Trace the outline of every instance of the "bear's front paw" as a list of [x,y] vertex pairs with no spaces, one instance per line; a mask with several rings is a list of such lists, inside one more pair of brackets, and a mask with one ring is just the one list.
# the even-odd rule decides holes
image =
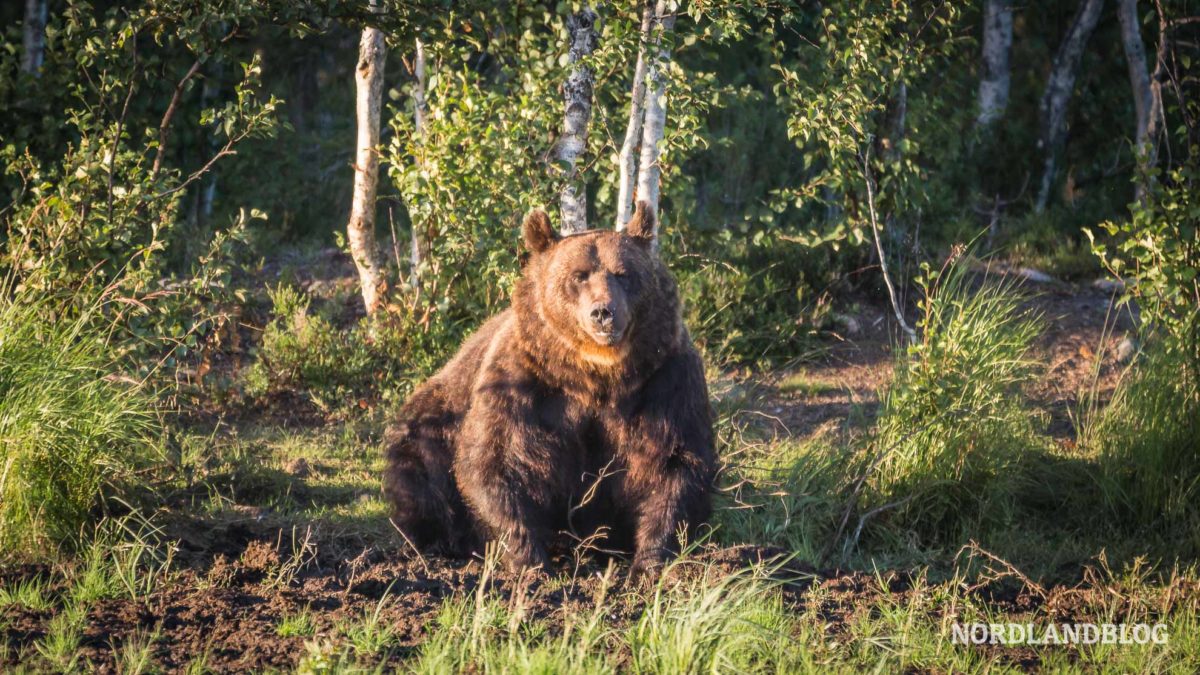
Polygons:
[[630,569],[629,578],[632,583],[642,586],[649,586],[656,582],[659,578],[662,572],[664,566],[664,562],[661,556],[653,555],[640,555],[635,557]]
[[530,545],[524,546],[510,547],[505,558],[506,565],[510,573],[515,575],[530,572],[544,574],[548,574],[550,569],[549,558],[540,547]]

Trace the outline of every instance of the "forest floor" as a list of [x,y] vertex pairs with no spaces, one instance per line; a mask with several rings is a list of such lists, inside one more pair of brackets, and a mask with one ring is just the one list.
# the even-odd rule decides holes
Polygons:
[[[315,670],[339,653],[350,652],[361,667],[405,668],[444,624],[447,601],[477,599],[482,587],[509,605],[520,604],[522,623],[557,622],[589,605],[611,583],[601,562],[568,554],[550,578],[510,578],[485,560],[450,560],[415,554],[391,528],[379,490],[381,417],[319,424],[275,412],[260,419],[240,417],[181,444],[179,454],[199,456],[197,474],[168,496],[146,530],[120,553],[103,551],[70,569],[27,566],[0,569],[0,668],[110,672]],[[773,570],[785,608],[812,625],[814,663],[853,668],[898,664],[911,671],[943,671],[982,665],[1010,668],[1102,665],[1105,655],[1068,647],[1004,646],[950,647],[949,625],[967,605],[978,615],[1014,622],[1121,621],[1126,617],[1167,615],[1200,596],[1200,579],[1192,572],[1130,586],[1104,571],[1102,555],[1096,568],[1080,569],[1071,584],[1007,583],[966,584],[960,579],[931,580],[919,564],[881,569],[824,567],[794,560]],[[755,419],[775,439],[800,442],[832,427],[867,424],[892,371],[892,326],[886,306],[865,301],[846,305],[837,332],[825,336],[819,354],[784,372],[720,374],[714,395],[739,387],[755,390],[735,414]],[[1047,368],[1027,389],[1032,404],[1044,412],[1048,431],[1061,445],[1073,444],[1072,412],[1084,390],[1110,395],[1121,370],[1122,344],[1131,323],[1111,314],[1112,290],[1093,285],[1050,282],[1035,284],[1033,303],[1047,323],[1035,355]],[[730,573],[786,552],[751,542],[738,546],[707,544],[689,558],[707,573]],[[629,630],[649,598],[618,579],[607,619],[616,631]],[[974,649],[973,661],[946,660],[953,649]],[[86,592],[91,569],[109,592]],[[309,291],[341,281],[308,279]],[[690,567],[680,565],[667,576],[686,576]],[[618,667],[628,666],[628,655],[615,657]],[[172,543],[139,547],[142,540]]]

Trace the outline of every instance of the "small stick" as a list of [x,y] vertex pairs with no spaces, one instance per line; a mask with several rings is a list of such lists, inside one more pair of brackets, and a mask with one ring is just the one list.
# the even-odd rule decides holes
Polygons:
[[394,521],[393,519],[389,518],[389,523],[393,526],[413,552],[421,564],[427,576],[431,574],[427,561],[410,539]]

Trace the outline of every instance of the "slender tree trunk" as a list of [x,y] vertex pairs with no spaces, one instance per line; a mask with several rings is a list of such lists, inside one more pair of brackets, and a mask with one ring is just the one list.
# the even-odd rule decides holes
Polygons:
[[907,118],[907,84],[901,81],[888,101],[884,127],[877,139],[877,152],[886,162],[897,162],[901,156],[901,147],[906,134]]
[[[413,93],[414,103],[414,134],[418,143],[423,143],[425,134],[427,113],[426,82],[426,54],[423,42],[418,38],[415,43],[415,52],[413,70],[415,81]],[[420,268],[424,257],[423,252],[426,244],[421,241],[420,224],[413,222],[411,234],[410,253],[411,284],[415,292],[419,293],[420,287]]]
[[563,180],[560,196],[561,221],[560,229],[564,235],[587,230],[587,213],[586,184],[577,166],[586,151],[589,124],[591,118],[594,76],[590,68],[581,61],[593,52],[597,45],[595,26],[598,16],[589,6],[568,17],[567,24],[570,35],[569,62],[576,65],[563,86],[565,105],[563,132],[556,149],[555,158],[560,168]]
[[[1141,33],[1137,0],[1118,0],[1118,15],[1134,101],[1136,121],[1134,139],[1134,147],[1139,167],[1140,178],[1136,191],[1136,198],[1140,201],[1145,198],[1150,181],[1146,171],[1156,164],[1156,141],[1161,128],[1161,83],[1151,77]],[[1156,57],[1156,72],[1160,66]],[[1160,35],[1161,42],[1165,35]]]
[[623,230],[633,215],[634,187],[638,172],[638,150],[644,116],[647,67],[646,54],[654,19],[654,5],[652,0],[645,0],[643,10],[639,35],[639,48],[634,73],[630,109],[625,138],[619,155],[619,184],[616,227],[618,231]]
[[[202,181],[200,193],[198,225],[205,226],[210,221],[217,193],[218,170],[214,167]],[[204,78],[201,90],[201,109],[212,107],[219,95],[219,83],[224,71],[223,62],[219,59],[213,59],[210,76]],[[206,156],[213,156],[219,149],[217,139],[213,133],[207,133],[204,142]]]
[[[373,315],[380,307],[386,287],[382,262],[375,236],[375,216],[379,161],[378,152],[386,46],[383,31],[373,27],[365,27],[362,32],[356,69],[356,84],[357,138],[354,185],[351,213],[347,227],[349,247],[359,274],[364,304],[368,315]],[[372,9],[377,10],[378,5],[373,0]]]
[[425,130],[428,107],[426,95],[427,70],[426,61],[426,52],[422,40],[418,38],[415,42],[414,73],[415,80],[414,95],[414,128],[417,138],[423,138]]
[[976,123],[977,129],[988,127],[1002,117],[1008,104],[1011,80],[1010,59],[1013,35],[1012,0],[987,0],[984,13],[982,55],[983,67],[978,96],[979,109]]
[[1043,166],[1041,182],[1034,209],[1039,213],[1045,209],[1055,179],[1059,152],[1066,138],[1066,118],[1080,64],[1088,41],[1097,24],[1103,5],[1103,0],[1080,0],[1080,5],[1055,57],[1050,75],[1040,104],[1041,132],[1039,147],[1043,154]]
[[664,133],[666,113],[666,73],[670,63],[669,45],[665,40],[674,27],[675,19],[673,3],[668,0],[657,0],[655,10],[655,21],[658,25],[658,34],[655,39],[657,51],[649,68],[639,165],[637,200],[646,202],[651,214],[655,215],[654,246],[657,247],[661,168],[660,163],[660,146]]
[[48,0],[26,0],[23,27],[23,49],[21,61],[21,68],[24,72],[33,74],[37,76],[44,61],[45,41],[45,29],[48,18]]

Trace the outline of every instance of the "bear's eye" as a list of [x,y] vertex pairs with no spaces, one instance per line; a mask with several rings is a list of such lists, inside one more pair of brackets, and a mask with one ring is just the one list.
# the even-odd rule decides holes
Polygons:
[[624,272],[619,272],[612,275],[615,280],[622,286],[627,286],[629,282],[629,278]]
[[581,270],[582,271],[577,271],[572,274],[572,280],[577,283],[581,283],[587,279],[590,272]]

